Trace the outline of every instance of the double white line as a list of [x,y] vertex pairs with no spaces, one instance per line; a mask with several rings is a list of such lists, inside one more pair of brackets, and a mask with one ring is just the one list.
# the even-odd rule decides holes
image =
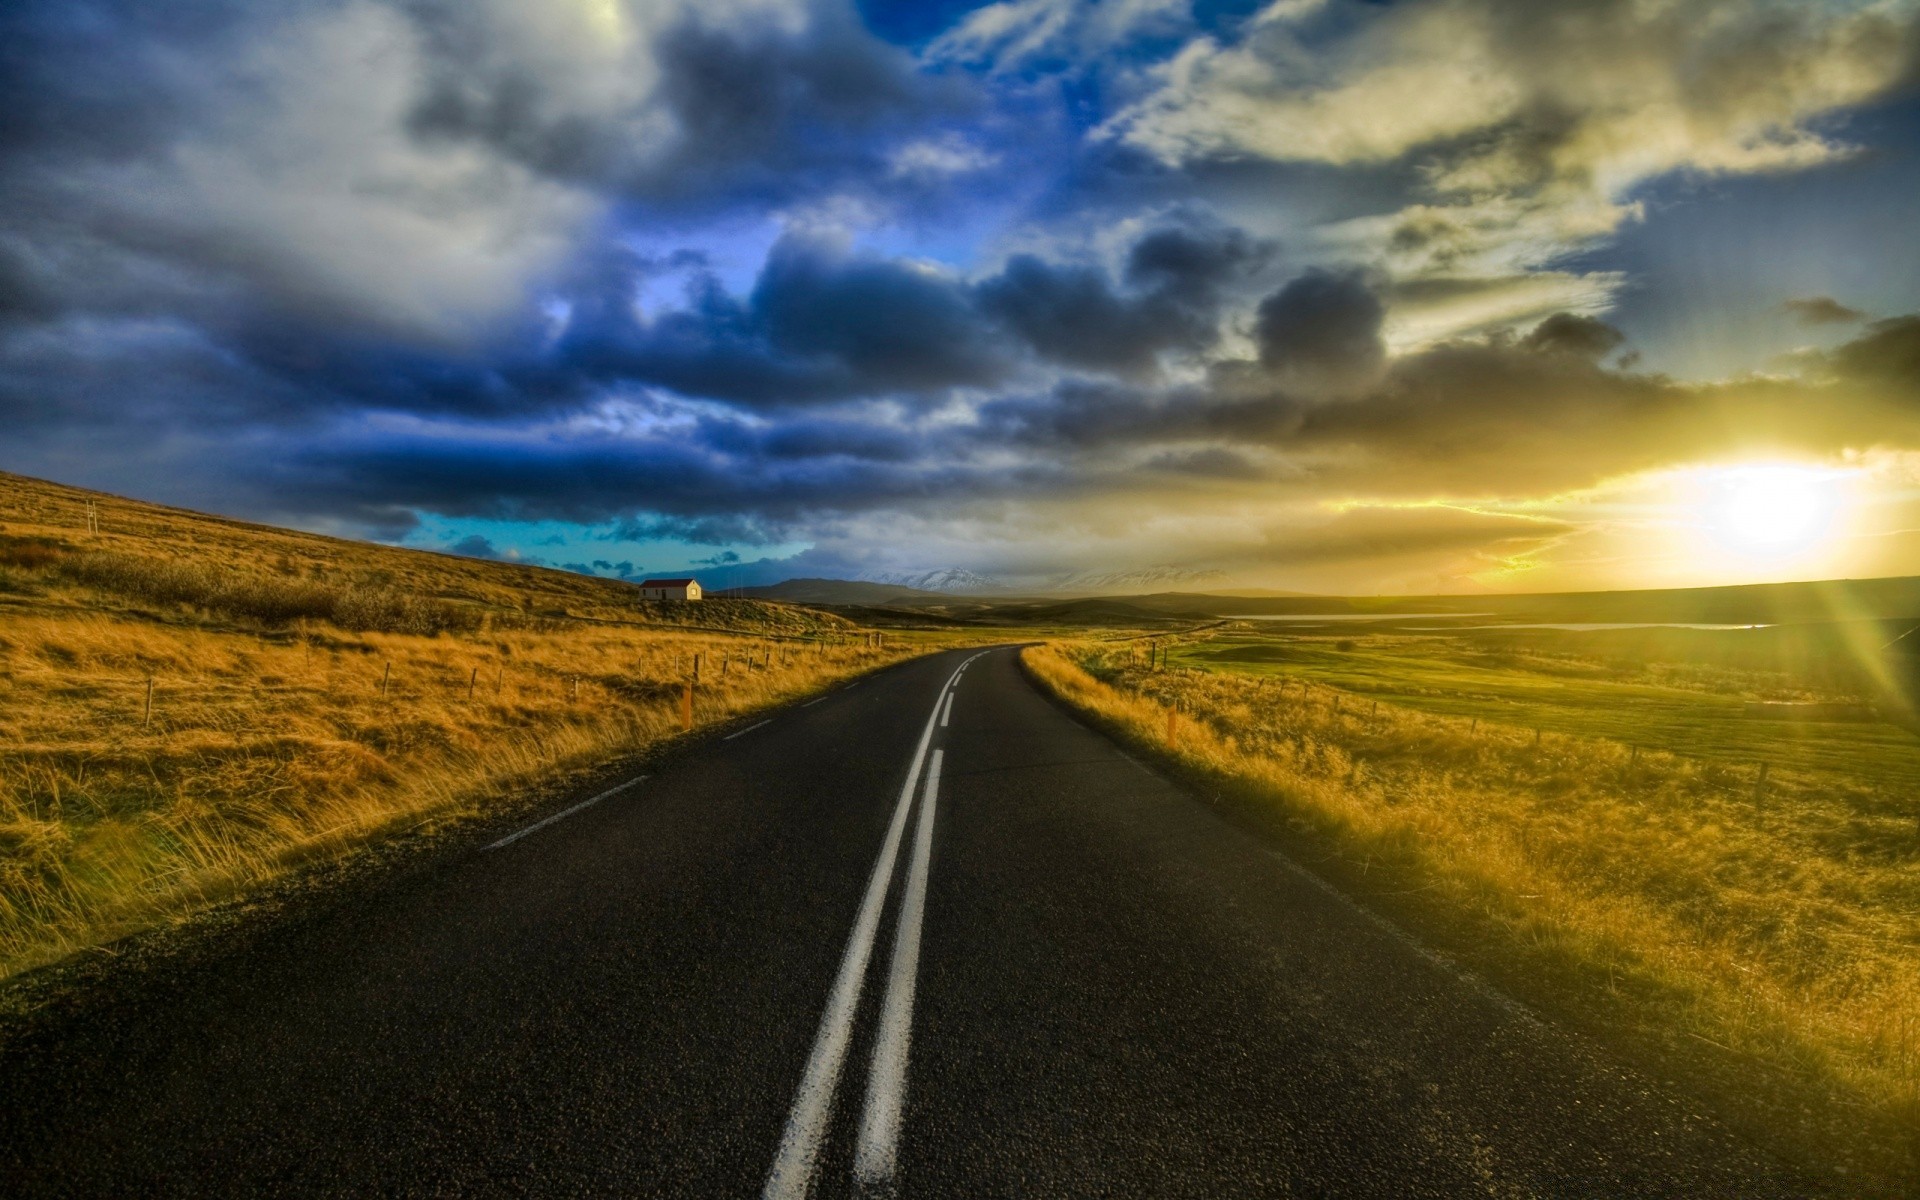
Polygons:
[[[851,1039],[852,1027],[914,794],[928,760],[928,749],[951,688],[976,654],[961,664],[941,687],[920,739],[832,988],[773,1166],[763,1189],[764,1200],[801,1200],[810,1189],[833,1108],[838,1082]],[[884,1190],[892,1184],[896,1171],[898,1138],[902,1121],[913,1002],[936,802],[944,752],[934,749],[926,780],[869,1075],[869,1084],[855,1152],[854,1178],[865,1189]]]

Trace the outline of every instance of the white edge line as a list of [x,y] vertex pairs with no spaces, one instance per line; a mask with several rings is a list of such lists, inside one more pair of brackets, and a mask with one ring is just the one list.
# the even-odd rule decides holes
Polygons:
[[903,1119],[913,1008],[937,800],[945,750],[935,749],[928,768],[917,820],[914,849],[897,924],[886,993],[883,1000],[869,1074],[869,1081],[855,1155],[854,1174],[857,1183],[868,1188],[890,1185],[896,1173],[898,1144]]
[[804,703],[799,707],[810,707],[823,701],[828,698],[825,696],[821,696]]
[[836,977],[772,1167],[762,1192],[764,1200],[800,1200],[808,1194],[832,1109],[840,1073],[851,1038],[852,1025],[902,835],[944,695],[958,675],[957,669],[941,688],[920,739]]
[[737,731],[722,738],[721,740],[732,740],[772,723],[772,718],[768,718],[746,728]]
[[534,823],[487,846],[486,850],[497,850],[549,825],[570,816],[614,795],[629,789],[644,781],[648,776],[642,775]]

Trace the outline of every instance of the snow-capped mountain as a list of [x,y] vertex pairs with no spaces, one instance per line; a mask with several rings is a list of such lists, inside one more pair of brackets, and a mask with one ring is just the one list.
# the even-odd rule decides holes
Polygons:
[[920,590],[961,594],[972,594],[1007,591],[1007,586],[1000,581],[964,568],[949,567],[933,570],[897,572],[865,572],[858,577],[861,581],[896,585]]
[[1003,579],[956,567],[920,571],[868,572],[860,575],[858,580],[959,595],[975,595],[1005,593],[1043,593],[1116,594],[1149,592],[1225,584],[1227,573],[1216,569],[1158,565],[1129,570],[1107,572],[1083,571],[1052,576]]

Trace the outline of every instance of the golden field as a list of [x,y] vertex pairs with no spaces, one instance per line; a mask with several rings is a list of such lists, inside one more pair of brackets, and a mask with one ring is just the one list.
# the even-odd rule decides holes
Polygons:
[[556,571],[336,540],[153,506],[0,474],[0,976],[42,964],[255,886],[317,856],[335,855],[397,830],[488,811],[531,783],[656,746],[680,733],[685,686],[700,656],[693,720],[700,727],[810,692],[917,650],[897,633],[876,647],[866,630],[816,610],[756,601],[639,604],[626,584]]
[[[1318,867],[1526,999],[1623,1042],[1723,1100],[1758,1132],[1787,1139],[1805,1157],[1882,1180],[1920,1179],[1920,812],[1904,782],[1908,746],[1889,748],[1883,765],[1860,753],[1857,772],[1774,767],[1761,788],[1754,768],[1525,726],[1526,708],[1511,709],[1508,723],[1426,710],[1318,681],[1284,660],[1268,671],[1179,667],[1208,659],[1207,634],[1175,647],[1174,669],[1150,669],[1136,642],[1064,642],[1024,651],[1029,671],[1069,704],[1288,837]],[[1319,664],[1337,655],[1331,642],[1303,654]],[[1715,680],[1690,679],[1712,701]],[[1366,667],[1383,688],[1380,655]],[[1436,688],[1420,694],[1444,709]]]

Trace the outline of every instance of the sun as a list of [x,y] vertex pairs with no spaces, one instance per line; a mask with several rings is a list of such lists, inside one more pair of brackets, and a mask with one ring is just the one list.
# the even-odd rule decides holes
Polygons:
[[1717,548],[1743,559],[1776,561],[1802,558],[1835,535],[1844,504],[1845,473],[1797,464],[1758,464],[1704,469],[1695,478],[1697,507],[1704,530]]

